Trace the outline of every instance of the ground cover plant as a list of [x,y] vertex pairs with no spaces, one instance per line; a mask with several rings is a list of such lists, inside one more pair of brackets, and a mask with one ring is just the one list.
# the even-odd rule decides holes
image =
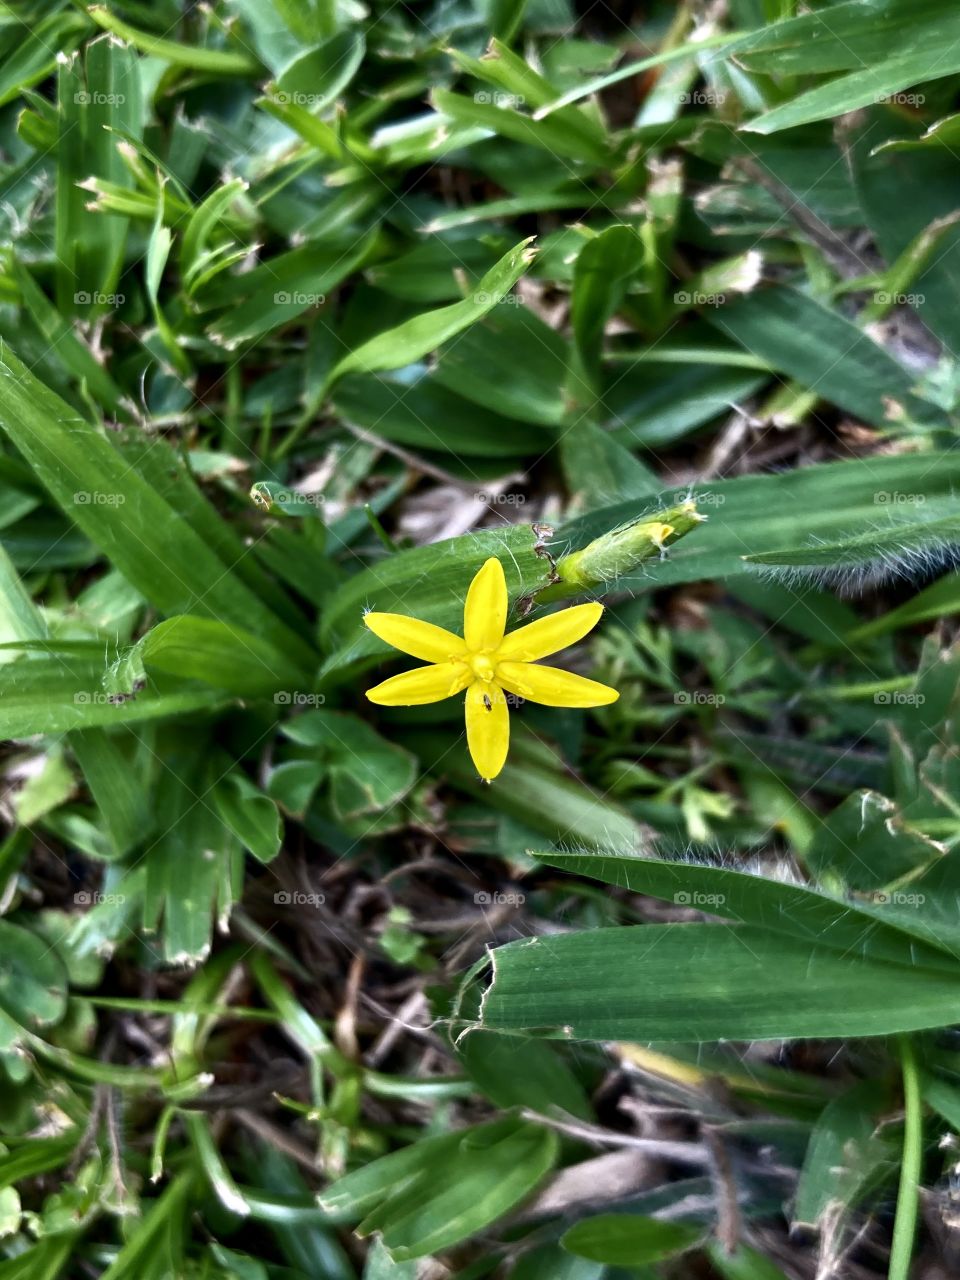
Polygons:
[[0,1280],[443,1280],[679,1280],[942,1280],[960,1267],[960,697],[960,449],[960,13],[946,0],[575,3],[571,0],[216,0],[200,5],[11,0],[0,17]]

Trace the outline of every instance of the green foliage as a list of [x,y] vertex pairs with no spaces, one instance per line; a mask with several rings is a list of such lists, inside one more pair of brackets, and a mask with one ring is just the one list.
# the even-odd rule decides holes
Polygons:
[[[622,1280],[626,1276],[769,1280],[854,1265],[862,1275],[936,1270],[956,1174],[960,812],[958,593],[960,186],[955,167],[960,18],[948,0],[574,6],[565,1],[220,0],[193,6],[16,0],[0,13],[0,809],[0,1279],[411,1280],[424,1267],[469,1280]],[[479,780],[465,746],[461,701],[374,708],[363,692],[400,668],[399,656],[364,626],[365,611],[404,613],[459,633],[469,581],[491,555],[504,564],[511,630],[578,599],[603,601],[601,625],[561,662],[619,688],[619,702],[592,710],[511,705],[511,756],[492,786]]]

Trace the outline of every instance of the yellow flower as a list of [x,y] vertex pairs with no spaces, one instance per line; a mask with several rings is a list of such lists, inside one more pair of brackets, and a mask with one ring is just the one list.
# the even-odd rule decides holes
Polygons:
[[603,684],[557,668],[534,664],[538,660],[578,641],[595,626],[604,609],[599,603],[580,604],[537,620],[505,636],[508,599],[504,571],[498,559],[490,557],[478,571],[469,588],[464,607],[464,638],[433,624],[402,615],[372,612],[364,616],[366,626],[389,645],[432,664],[392,677],[367,692],[367,698],[378,705],[411,706],[442,700],[466,690],[465,708],[467,741],[470,754],[482,778],[489,783],[503,769],[509,746],[509,721],[506,692],[546,706],[588,708],[616,702],[619,692]]

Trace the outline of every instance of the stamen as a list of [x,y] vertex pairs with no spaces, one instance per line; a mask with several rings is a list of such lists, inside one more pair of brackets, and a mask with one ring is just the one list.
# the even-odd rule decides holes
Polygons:
[[484,653],[475,653],[470,656],[469,661],[471,668],[479,680],[488,681],[492,680],[495,672],[494,664],[489,656]]

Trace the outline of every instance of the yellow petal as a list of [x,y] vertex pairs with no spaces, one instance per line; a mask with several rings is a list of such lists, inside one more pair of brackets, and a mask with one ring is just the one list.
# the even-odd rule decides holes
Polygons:
[[586,708],[609,704],[619,699],[618,691],[599,682],[553,667],[506,661],[497,663],[497,680],[507,690],[526,699],[549,706]]
[[537,620],[504,637],[496,658],[519,662],[531,662],[554,653],[582,639],[598,623],[604,608],[600,603],[588,603],[571,607]]
[[499,774],[506,760],[509,744],[509,715],[505,698],[501,689],[491,682],[476,681],[468,687],[465,704],[467,743],[473,762],[482,778],[489,782]]
[[466,663],[451,661],[415,669],[393,677],[367,691],[366,698],[379,705],[405,706],[418,705],[442,700],[462,691],[474,677]]
[[389,613],[369,612],[364,617],[364,623],[374,634],[395,648],[407,654],[431,663],[441,663],[457,658],[465,652],[465,644],[462,638],[436,625],[407,616]]
[[506,622],[508,600],[504,571],[499,560],[491,556],[484,564],[472,580],[466,599],[464,614],[464,636],[467,648],[472,651],[486,650],[495,651],[503,639]]

